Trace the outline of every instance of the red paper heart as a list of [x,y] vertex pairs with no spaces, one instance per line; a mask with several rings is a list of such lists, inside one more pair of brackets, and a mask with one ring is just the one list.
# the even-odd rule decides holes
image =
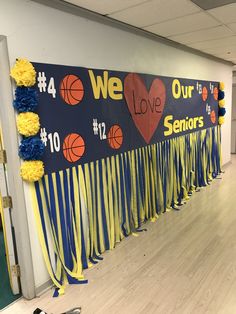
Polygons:
[[166,91],[164,83],[158,78],[154,79],[148,92],[144,82],[141,77],[137,74],[133,73],[129,73],[126,77],[124,81],[124,93],[127,104],[133,120],[137,128],[143,137],[146,143],[149,143],[161,119],[165,103],[166,97]]

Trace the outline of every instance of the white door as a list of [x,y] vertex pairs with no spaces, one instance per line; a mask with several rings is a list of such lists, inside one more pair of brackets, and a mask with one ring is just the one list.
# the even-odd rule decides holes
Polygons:
[[[6,248],[6,256],[8,268],[10,283],[12,290],[13,294],[18,294],[20,291],[18,275],[16,264],[16,260],[14,247],[12,230],[11,215],[11,208],[3,206],[3,197],[8,197],[7,176],[7,165],[0,162],[0,212],[1,212],[5,244]],[[3,144],[2,139],[1,128],[0,130],[0,152],[4,151],[3,150]]]

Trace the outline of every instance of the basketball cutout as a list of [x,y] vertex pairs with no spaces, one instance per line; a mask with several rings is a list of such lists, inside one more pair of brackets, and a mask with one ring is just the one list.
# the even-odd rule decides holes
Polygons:
[[83,155],[85,151],[85,144],[83,139],[79,134],[75,133],[70,133],[72,134],[67,135],[63,143],[63,154],[65,158],[68,161],[72,163],[78,161]]
[[84,94],[84,88],[82,82],[79,77],[71,74],[70,75],[66,75],[63,79],[60,84],[59,91],[60,89],[60,94],[62,98],[67,104],[72,105],[76,105],[80,103],[83,98]]
[[218,100],[218,88],[216,87],[214,87],[213,94],[215,100]]
[[207,101],[206,100],[208,96],[208,91],[206,87],[204,86],[202,90],[202,97],[203,101]]
[[123,133],[121,127],[118,125],[113,125],[110,129],[107,136],[108,143],[111,148],[115,149],[119,149],[121,146],[123,142]]
[[211,121],[214,125],[216,121],[216,115],[214,110],[212,110],[210,114]]

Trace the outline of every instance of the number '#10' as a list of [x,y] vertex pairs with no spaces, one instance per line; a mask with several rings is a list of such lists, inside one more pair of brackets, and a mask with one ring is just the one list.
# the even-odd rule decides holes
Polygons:
[[48,138],[50,145],[50,149],[51,153],[58,152],[60,151],[60,138],[58,133],[56,132],[52,133],[50,133],[48,134]]

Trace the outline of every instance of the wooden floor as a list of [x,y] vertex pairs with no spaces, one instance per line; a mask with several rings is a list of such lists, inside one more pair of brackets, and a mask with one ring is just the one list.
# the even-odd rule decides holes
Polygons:
[[42,308],[47,313],[58,314],[69,308],[77,306],[82,306],[82,314],[112,314],[157,313],[166,314],[170,313],[193,314],[211,313],[232,314],[236,313],[236,158],[235,154],[232,158],[232,164],[226,167],[221,179],[214,180],[211,185],[194,194],[188,203],[182,207],[181,211],[172,211],[161,216],[156,223],[150,223],[146,224],[148,231],[142,233],[137,237],[132,236],[125,240],[112,251],[104,254],[104,260],[95,267],[85,272],[85,276],[89,279],[89,285],[73,286],[68,286],[64,296],[57,298],[52,298],[52,289],[39,298],[30,301],[26,301],[22,299],[4,311],[3,314],[31,314],[36,307]]

